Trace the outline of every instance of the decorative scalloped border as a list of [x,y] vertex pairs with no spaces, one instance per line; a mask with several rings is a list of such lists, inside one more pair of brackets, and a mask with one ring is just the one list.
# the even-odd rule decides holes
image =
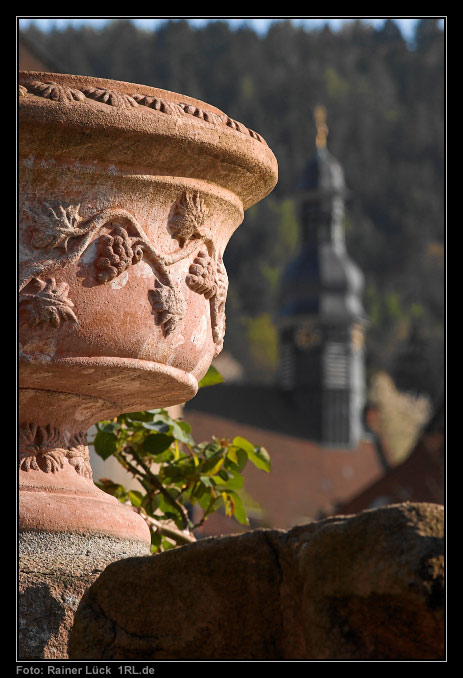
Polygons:
[[135,94],[129,95],[104,88],[87,87],[80,89],[60,85],[52,81],[42,82],[38,80],[19,85],[19,96],[25,96],[29,94],[60,102],[70,103],[76,101],[80,102],[97,101],[110,106],[129,109],[143,107],[170,115],[190,115],[198,119],[217,125],[224,125],[240,133],[245,134],[267,146],[265,141],[259,134],[228,116],[201,109],[191,104],[180,102],[170,102],[146,95]]
[[81,431],[69,437],[64,436],[61,431],[52,425],[42,426],[27,422],[19,425],[19,468],[23,471],[37,470],[47,473],[57,473],[63,469],[66,459],[73,468],[77,474],[92,480],[92,473],[86,435],[85,431]]

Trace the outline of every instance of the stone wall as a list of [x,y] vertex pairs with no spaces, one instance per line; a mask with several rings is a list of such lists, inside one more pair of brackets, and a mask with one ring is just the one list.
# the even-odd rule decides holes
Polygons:
[[434,660],[444,657],[444,510],[440,505],[408,503],[365,511],[355,516],[337,516],[284,531],[259,530],[236,536],[208,539],[154,556],[131,558],[110,564],[85,595],[77,611],[70,639],[70,657],[74,659],[112,660],[217,659],[227,660],[330,659]]

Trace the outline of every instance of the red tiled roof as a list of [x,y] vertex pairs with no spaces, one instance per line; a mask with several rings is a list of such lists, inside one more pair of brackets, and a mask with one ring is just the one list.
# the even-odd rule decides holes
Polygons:
[[339,506],[339,513],[355,513],[371,507],[406,501],[414,501],[444,504],[445,484],[445,406],[441,403],[409,457],[402,463],[394,468],[357,496]]
[[[192,435],[196,441],[210,440],[213,435],[220,438],[232,438],[239,435],[268,450],[272,463],[272,471],[268,473],[257,469],[249,462],[245,470],[245,491],[260,504],[265,514],[263,525],[278,528],[287,529],[295,524],[309,521],[334,512],[338,503],[346,501],[377,480],[384,472],[373,444],[365,439],[354,449],[339,449],[325,448],[311,441],[293,437],[217,416],[189,409],[185,414],[185,418],[192,427]],[[239,532],[242,528],[233,520],[222,518],[217,515],[210,518],[201,532],[202,535]]]

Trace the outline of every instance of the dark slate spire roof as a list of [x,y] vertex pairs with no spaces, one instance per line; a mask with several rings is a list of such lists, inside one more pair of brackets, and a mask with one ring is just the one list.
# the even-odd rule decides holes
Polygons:
[[321,319],[337,322],[364,321],[365,317],[361,298],[363,290],[364,277],[357,265],[351,260],[345,248],[342,215],[344,200],[347,194],[343,168],[322,142],[304,168],[297,189],[301,196],[301,202],[318,207],[309,218],[305,212],[302,225],[303,233],[311,233],[310,237],[304,236],[300,252],[287,268],[282,279],[280,317],[284,321],[292,316],[316,315]]
[[300,180],[296,188],[299,191],[305,191],[320,195],[335,195],[346,196],[346,187],[344,177],[344,172],[340,164],[332,154],[328,151],[326,147],[317,148],[315,153],[309,160],[304,169]]
[[365,316],[361,300],[363,288],[363,275],[357,266],[349,257],[346,252],[337,252],[332,248],[325,245],[317,251],[310,247],[303,247],[296,259],[289,265],[284,274],[282,282],[282,305],[280,311],[280,318],[305,315],[317,315],[320,319],[329,318],[335,321],[363,320]]

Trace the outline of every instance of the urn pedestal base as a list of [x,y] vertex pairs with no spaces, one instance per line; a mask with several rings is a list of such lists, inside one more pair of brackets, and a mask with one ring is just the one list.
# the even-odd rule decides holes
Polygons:
[[[107,401],[90,396],[31,388],[20,390],[19,459],[19,552],[18,651],[19,659],[67,659],[67,640],[80,599],[87,589],[109,563],[127,557],[150,554],[150,535],[148,526],[141,516],[94,485],[85,433],[90,425],[103,417],[111,406]],[[72,378],[67,383],[72,387]]]
[[97,488],[93,482],[86,437],[86,432],[93,423],[100,420],[111,411],[111,403],[91,396],[32,388],[20,390],[19,461],[19,532],[38,531],[52,533],[102,534],[121,539],[133,539],[150,544],[149,528],[143,518],[111,496]]

